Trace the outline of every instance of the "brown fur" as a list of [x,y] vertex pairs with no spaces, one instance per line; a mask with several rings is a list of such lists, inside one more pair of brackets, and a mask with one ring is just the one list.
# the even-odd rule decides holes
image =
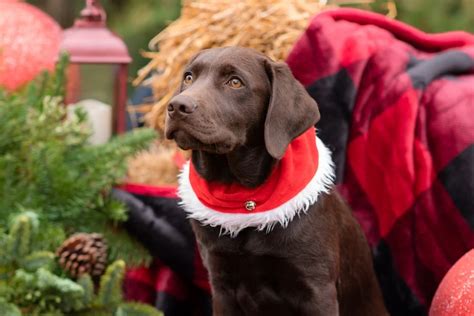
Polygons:
[[[259,232],[252,228],[245,229],[234,238],[219,235],[219,229],[192,222],[205,265],[209,269],[213,295],[214,315],[386,315],[380,290],[373,271],[370,250],[360,228],[346,205],[334,190],[330,195],[321,195],[304,216],[294,218],[287,228],[277,227],[269,233]],[[170,103],[166,123],[166,137],[175,139],[180,148],[193,150],[192,161],[200,175],[209,181],[234,182],[250,187],[256,187],[264,182],[274,164],[283,154],[289,143],[319,120],[319,111],[314,101],[294,78],[286,65],[274,62],[250,49],[232,47],[204,51],[191,60],[186,69],[182,86]],[[230,84],[235,77],[244,84],[240,87],[235,87]]]

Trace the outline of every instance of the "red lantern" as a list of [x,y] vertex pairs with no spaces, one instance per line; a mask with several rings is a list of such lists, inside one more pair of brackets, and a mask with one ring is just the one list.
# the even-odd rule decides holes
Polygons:
[[[106,15],[98,0],[86,0],[86,6],[72,27],[64,31],[60,49],[69,53],[71,63],[68,69],[66,95],[66,103],[75,103],[86,98],[100,101],[111,106],[113,115],[112,123],[115,134],[125,132],[125,121],[127,90],[126,84],[127,80],[127,68],[131,60],[126,46],[123,41],[106,27]],[[101,122],[99,118],[96,125],[102,128],[107,122]]]
[[12,0],[0,0],[0,86],[4,87],[9,90],[15,90],[34,78],[43,70],[53,70],[57,58],[61,34],[61,30],[57,23],[50,17],[35,7],[29,4]]

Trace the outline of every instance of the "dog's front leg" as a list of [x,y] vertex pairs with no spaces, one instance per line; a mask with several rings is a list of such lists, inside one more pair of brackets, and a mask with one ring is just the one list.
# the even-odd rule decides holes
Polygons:
[[303,316],[339,316],[339,308],[337,298],[337,291],[334,282],[323,286],[317,286],[313,291],[313,297],[309,299],[301,297],[294,297],[288,300],[286,304],[279,306],[270,306],[266,304],[262,306],[255,306],[251,304],[247,304],[241,307],[233,295],[228,295],[222,292],[213,292],[213,316],[220,316],[284,316],[292,315]]
[[323,303],[321,310],[322,310],[322,314],[320,315],[332,315],[336,316],[339,315],[339,307],[337,297],[337,291],[335,282],[332,282],[321,288],[320,289],[320,302],[326,302],[326,304]]
[[301,313],[297,313],[300,315],[304,315],[337,316],[339,315],[339,306],[337,296],[337,291],[336,286],[334,282],[330,282],[325,285],[318,285],[314,290],[314,294],[312,299],[308,301],[303,301],[302,306]]
[[212,301],[213,305],[213,316],[240,316],[245,315],[242,310],[238,305],[234,297],[228,295],[221,292],[214,292]]

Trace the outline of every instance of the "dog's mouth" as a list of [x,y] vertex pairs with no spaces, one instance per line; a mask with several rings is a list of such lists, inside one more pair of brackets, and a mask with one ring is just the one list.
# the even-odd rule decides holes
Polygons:
[[165,132],[167,139],[174,139],[179,147],[184,150],[198,150],[216,154],[225,154],[231,152],[237,145],[235,138],[232,134],[224,130],[217,130],[209,126],[204,126],[198,127],[182,122],[178,124],[171,122],[167,122]]

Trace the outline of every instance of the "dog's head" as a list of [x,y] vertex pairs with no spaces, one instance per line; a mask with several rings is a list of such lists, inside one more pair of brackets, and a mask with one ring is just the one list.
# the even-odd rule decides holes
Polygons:
[[228,47],[205,50],[194,56],[185,68],[180,88],[168,105],[165,128],[166,138],[174,139],[181,148],[206,151],[211,153],[224,154],[229,153],[239,146],[247,146],[264,145],[270,155],[277,159],[281,158],[290,142],[319,120],[319,111],[316,103],[307,93],[302,85],[294,78],[286,64],[274,62],[253,50],[239,47]]

